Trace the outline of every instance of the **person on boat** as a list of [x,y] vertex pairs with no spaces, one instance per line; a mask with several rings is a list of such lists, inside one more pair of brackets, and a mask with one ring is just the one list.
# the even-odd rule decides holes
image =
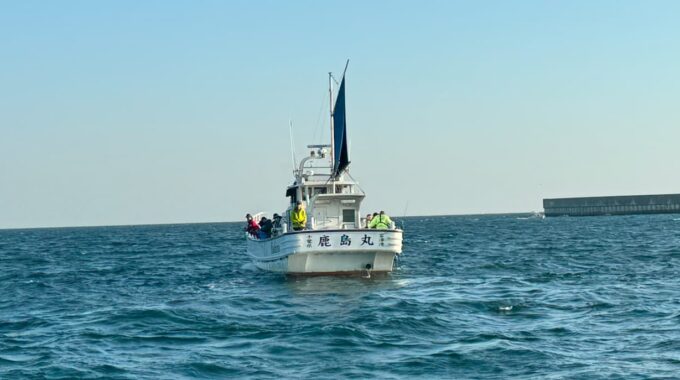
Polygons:
[[370,216],[370,222],[368,222],[366,228],[372,228],[374,229],[375,227],[371,225],[371,222],[376,219],[376,218],[379,214],[376,212],[375,212],[371,215]]
[[273,219],[273,223],[272,236],[277,236],[280,234],[282,227],[282,218],[279,214],[275,213],[274,212]]
[[298,231],[305,229],[307,219],[305,210],[302,206],[302,202],[298,200],[296,203],[296,207],[291,211],[291,221],[293,226],[293,230]]
[[272,234],[273,224],[271,220],[263,216],[261,219],[259,224],[260,228],[258,236],[261,239],[265,239],[270,238]]
[[369,226],[371,222],[372,218],[372,214],[368,214],[366,215],[365,224],[365,228],[369,228]]
[[392,222],[389,216],[384,213],[384,211],[380,211],[380,213],[372,219],[371,223],[368,228],[381,229],[389,229],[392,223]]
[[258,237],[258,231],[260,230],[260,226],[255,221],[252,217],[250,213],[246,215],[247,225],[244,231],[246,231],[251,235],[255,237]]

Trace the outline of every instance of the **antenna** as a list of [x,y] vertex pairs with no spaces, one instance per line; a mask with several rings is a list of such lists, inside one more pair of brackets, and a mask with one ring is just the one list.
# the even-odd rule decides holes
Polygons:
[[409,200],[407,200],[405,206],[403,214],[403,217],[401,220],[401,227],[402,231],[405,230],[405,221],[403,218],[405,218],[407,213],[409,202]]
[[293,120],[289,119],[289,134],[291,149],[291,155],[293,168],[293,172],[294,174],[297,168],[295,150],[293,138],[293,126],[292,121]]
[[329,72],[329,99],[330,107],[329,111],[330,115],[330,132],[331,142],[330,155],[331,175],[328,181],[333,181],[333,184],[331,193],[335,194],[335,188],[333,175],[333,171],[335,155],[334,129],[334,120],[333,97],[333,88],[332,83],[334,79],[331,72]]

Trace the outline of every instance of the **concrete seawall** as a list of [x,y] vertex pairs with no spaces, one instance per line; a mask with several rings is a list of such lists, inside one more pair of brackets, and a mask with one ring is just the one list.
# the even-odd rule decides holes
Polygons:
[[544,199],[543,204],[545,216],[587,216],[610,215],[648,214],[671,213],[680,213],[680,194],[663,194],[661,195],[608,196],[599,197],[561,198]]

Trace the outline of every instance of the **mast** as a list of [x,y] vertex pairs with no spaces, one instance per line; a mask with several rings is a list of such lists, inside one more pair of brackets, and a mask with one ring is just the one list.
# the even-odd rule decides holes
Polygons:
[[334,153],[334,125],[333,118],[334,114],[333,109],[333,99],[332,80],[333,80],[331,71],[329,74],[329,102],[330,124],[330,133],[331,139],[330,146],[331,144],[330,151],[330,162],[331,166],[330,171],[331,180],[333,184],[331,193],[335,193],[335,188],[333,175]]

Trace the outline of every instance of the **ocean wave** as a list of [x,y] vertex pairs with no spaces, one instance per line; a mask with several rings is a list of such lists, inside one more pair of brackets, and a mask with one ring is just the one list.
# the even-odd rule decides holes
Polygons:
[[4,270],[0,278],[0,378],[117,378],[121,379],[194,378],[548,378],[675,377],[680,331],[676,300],[680,298],[676,221],[665,216],[648,216],[552,219],[533,224],[507,216],[410,218],[399,269],[388,276],[367,279],[324,277],[297,278],[257,271],[246,255],[240,223],[2,231],[0,257]]

